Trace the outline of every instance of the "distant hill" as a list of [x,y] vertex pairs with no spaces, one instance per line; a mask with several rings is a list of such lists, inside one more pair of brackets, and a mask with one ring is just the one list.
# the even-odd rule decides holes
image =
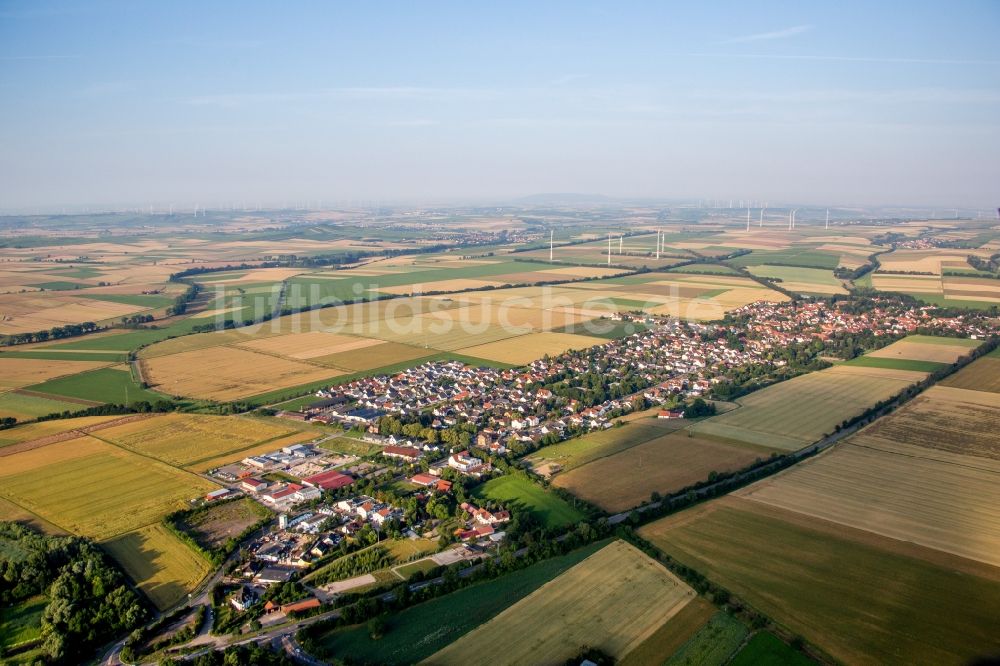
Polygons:
[[539,193],[515,199],[514,202],[519,204],[542,205],[591,205],[615,203],[620,200],[611,197],[599,194],[569,193]]

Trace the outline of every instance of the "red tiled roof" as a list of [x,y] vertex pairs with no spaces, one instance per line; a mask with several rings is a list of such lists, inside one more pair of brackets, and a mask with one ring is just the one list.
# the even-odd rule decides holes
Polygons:
[[351,484],[354,480],[352,476],[333,470],[329,470],[324,472],[301,479],[305,484],[317,487],[324,490],[334,490]]

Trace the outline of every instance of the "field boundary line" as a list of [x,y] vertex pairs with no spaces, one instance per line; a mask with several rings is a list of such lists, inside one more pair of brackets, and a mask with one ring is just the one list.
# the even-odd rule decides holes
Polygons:
[[7,494],[0,494],[0,497],[40,520],[40,521],[51,524],[61,530],[68,535],[79,536],[76,532],[69,530],[52,520],[46,518],[40,515],[36,512],[24,506]]
[[845,441],[844,444],[873,451],[890,455],[895,455],[916,460],[924,460],[935,463],[951,465],[957,467],[984,472],[1000,477],[1000,473],[995,470],[985,468],[973,465],[964,464],[953,460],[948,460],[907,453],[900,451],[892,451],[880,448],[876,446]]
[[186,464],[188,466],[196,465],[223,456],[240,453],[259,446],[262,446],[271,442],[305,431],[295,430],[291,430],[282,434],[254,443],[248,445],[239,449],[236,449],[229,452],[207,457],[192,461]]
[[25,388],[19,388],[11,391],[11,393],[63,402],[85,405],[86,406],[98,406],[106,403],[68,396],[62,396],[58,394],[41,392],[32,390]]

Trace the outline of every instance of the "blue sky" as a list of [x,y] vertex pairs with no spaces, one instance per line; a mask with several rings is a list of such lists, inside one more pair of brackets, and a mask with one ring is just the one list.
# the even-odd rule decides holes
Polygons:
[[751,198],[824,204],[895,204],[996,207],[1000,186],[1000,3],[517,3],[412,3],[0,2],[0,209],[162,203],[214,205],[235,200],[275,204],[304,201],[490,199],[544,192],[586,192],[617,196]]

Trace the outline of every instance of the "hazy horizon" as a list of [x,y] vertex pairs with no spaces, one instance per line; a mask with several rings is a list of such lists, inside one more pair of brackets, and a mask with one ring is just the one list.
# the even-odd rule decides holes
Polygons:
[[468,6],[459,3],[314,5],[101,3],[1,2],[0,21],[0,210],[55,209],[66,206],[263,204],[351,201],[498,201],[555,191],[640,199],[750,199],[828,204],[993,209],[1000,180],[1000,58],[993,43],[1000,20],[1000,5],[990,2],[908,4],[904,10],[863,4],[794,7],[765,3],[688,7],[641,3]]

